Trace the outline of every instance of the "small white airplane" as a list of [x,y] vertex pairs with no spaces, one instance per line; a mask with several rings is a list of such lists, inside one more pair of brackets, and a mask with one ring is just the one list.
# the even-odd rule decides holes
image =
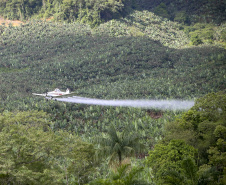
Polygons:
[[32,94],[37,96],[52,97],[57,97],[67,95],[72,94],[68,88],[67,88],[66,92],[64,92],[60,91],[57,87],[54,91],[47,92],[43,94],[32,93]]

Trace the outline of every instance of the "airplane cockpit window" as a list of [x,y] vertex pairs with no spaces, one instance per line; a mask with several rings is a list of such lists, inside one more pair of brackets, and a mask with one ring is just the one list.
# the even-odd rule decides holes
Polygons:
[[57,88],[53,91],[58,92],[62,92]]

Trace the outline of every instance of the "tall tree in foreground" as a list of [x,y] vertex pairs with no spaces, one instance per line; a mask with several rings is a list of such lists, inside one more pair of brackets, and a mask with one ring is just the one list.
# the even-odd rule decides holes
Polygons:
[[108,130],[107,134],[96,138],[96,143],[100,145],[101,147],[100,151],[103,155],[111,157],[109,159],[109,163],[112,163],[118,161],[119,165],[121,165],[122,161],[125,157],[129,157],[134,156],[136,152],[140,152],[144,150],[145,150],[145,146],[141,143],[138,136],[134,133],[130,133],[129,131],[125,130],[121,133],[116,131],[116,128],[112,125],[111,125]]
[[225,146],[226,142],[226,96],[225,92],[219,92],[217,93],[212,93],[208,94],[203,97],[198,99],[195,104],[190,110],[183,114],[182,118],[179,119],[172,123],[167,123],[165,127],[165,136],[164,141],[167,142],[177,139],[183,140],[185,143],[190,145],[197,149],[199,156],[197,159],[199,167],[198,175],[199,177],[199,184],[226,184],[226,150]]
[[55,133],[47,126],[53,123],[48,121],[48,117],[44,112],[32,111],[26,111],[28,112],[8,113],[0,114],[0,185],[11,184],[49,184],[47,185],[56,184],[84,184],[88,182],[95,171],[94,152],[93,145],[82,141],[75,136],[67,132],[61,131]]
[[147,158],[147,165],[151,167],[153,171],[154,179],[157,185],[158,184],[168,184],[168,185],[172,184],[176,185],[189,184],[193,184],[193,185],[197,184],[197,171],[198,169],[196,164],[195,163],[195,155],[197,152],[195,148],[191,146],[186,144],[184,141],[180,140],[171,140],[170,143],[162,143],[155,145],[155,146],[154,150],[149,152],[149,156]]

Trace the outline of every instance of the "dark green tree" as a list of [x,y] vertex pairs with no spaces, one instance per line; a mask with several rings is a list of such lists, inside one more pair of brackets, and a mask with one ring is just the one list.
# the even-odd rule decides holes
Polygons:
[[199,170],[198,174],[199,176],[199,184],[220,184],[224,181],[225,175],[224,177],[226,163],[225,158],[225,145],[226,109],[226,96],[224,92],[219,92],[217,93],[211,93],[201,98],[197,99],[195,104],[190,110],[183,114],[182,118],[172,123],[168,123],[165,128],[166,134],[165,141],[169,141],[173,139],[180,139],[193,146],[198,150],[199,156],[198,160]]
[[198,46],[199,45],[203,43],[201,39],[200,39],[198,35],[195,35],[191,37],[191,41],[192,45]]
[[21,20],[29,18],[33,15],[37,13],[38,13],[42,6],[42,0],[9,0],[5,1],[0,1],[0,14],[9,19],[19,19]]
[[106,156],[110,156],[109,161],[110,163],[115,162],[114,160],[118,161],[120,166],[122,162],[122,161],[125,157],[129,157],[133,156],[138,152],[145,150],[145,146],[140,142],[139,136],[134,133],[130,133],[127,129],[122,132],[117,132],[115,127],[112,124],[109,128],[107,133],[101,137],[97,137],[95,142],[101,146],[100,151],[100,152]]
[[94,149],[92,144],[86,143],[80,140],[80,139],[73,135],[63,131],[54,132],[47,126],[52,124],[49,120],[48,116],[43,112],[33,111],[26,111],[28,112],[6,113],[0,116],[0,184],[4,185],[7,184],[76,184],[87,183],[89,178],[95,173]]
[[154,150],[150,151],[146,161],[147,165],[151,167],[153,171],[154,179],[157,184],[179,184],[177,185],[186,184],[197,184],[197,166],[195,163],[195,158],[197,151],[193,146],[187,145],[184,141],[180,140],[172,140],[168,143],[162,143],[155,145],[155,146]]
[[170,18],[170,16],[167,9],[167,7],[163,2],[157,6],[154,11],[154,13],[165,18]]

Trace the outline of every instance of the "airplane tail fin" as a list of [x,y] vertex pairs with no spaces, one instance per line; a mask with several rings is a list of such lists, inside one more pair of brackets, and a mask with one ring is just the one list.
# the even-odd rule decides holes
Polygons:
[[67,95],[68,94],[71,92],[69,88],[67,88],[66,91]]

